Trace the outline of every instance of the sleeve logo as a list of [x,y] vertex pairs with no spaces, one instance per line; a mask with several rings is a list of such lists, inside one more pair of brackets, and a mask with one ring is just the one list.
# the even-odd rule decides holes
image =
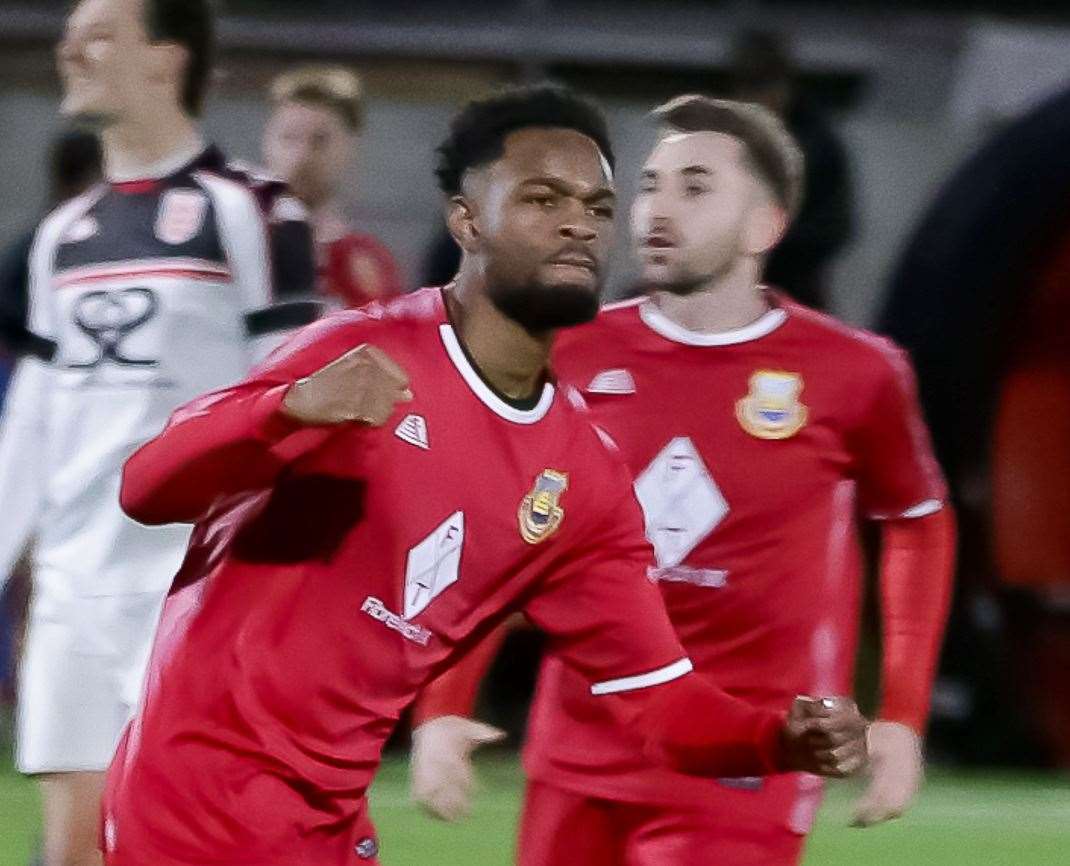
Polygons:
[[155,225],[155,234],[161,241],[173,245],[184,244],[196,237],[203,226],[208,207],[208,201],[204,194],[192,189],[174,189],[166,191],[160,202]]
[[568,486],[568,473],[547,469],[540,473],[531,492],[524,497],[518,510],[519,530],[524,541],[530,544],[536,544],[545,540],[555,533],[564,517],[564,510],[559,503],[561,497]]
[[749,382],[749,393],[736,402],[736,417],[746,432],[760,439],[777,440],[789,438],[794,435],[805,425],[808,415],[807,407],[799,401],[799,396],[803,388],[802,378],[798,374],[780,371],[758,370],[751,375]]

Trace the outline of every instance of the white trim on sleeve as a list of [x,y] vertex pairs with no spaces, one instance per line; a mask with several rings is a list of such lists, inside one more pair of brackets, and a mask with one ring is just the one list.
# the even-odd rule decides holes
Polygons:
[[904,511],[900,516],[903,518],[918,518],[930,515],[942,510],[943,506],[943,502],[938,499],[928,499]]
[[635,690],[662,684],[678,678],[692,671],[693,665],[690,659],[685,657],[664,667],[642,674],[596,683],[591,686],[591,694],[596,695],[603,695]]
[[876,520],[903,519],[912,519],[924,517],[938,512],[942,510],[944,506],[944,500],[934,498],[923,501],[913,506],[898,514],[880,513],[872,513],[867,515],[869,519]]

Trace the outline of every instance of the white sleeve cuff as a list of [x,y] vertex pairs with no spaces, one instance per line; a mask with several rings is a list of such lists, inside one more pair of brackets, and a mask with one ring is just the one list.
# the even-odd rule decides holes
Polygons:
[[665,683],[678,678],[692,671],[693,665],[690,659],[685,657],[664,667],[642,674],[596,683],[591,686],[591,694],[596,695],[603,695],[635,690]]

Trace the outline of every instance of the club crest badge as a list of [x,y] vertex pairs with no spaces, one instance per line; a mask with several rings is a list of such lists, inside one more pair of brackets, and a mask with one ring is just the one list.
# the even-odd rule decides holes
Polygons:
[[203,193],[190,189],[173,189],[166,192],[161,199],[155,224],[155,234],[161,241],[173,245],[183,244],[193,239],[200,231],[203,226],[208,207],[208,200]]
[[530,544],[537,544],[549,538],[558,528],[564,516],[564,510],[560,505],[560,499],[568,485],[568,477],[567,473],[546,469],[537,477],[533,490],[524,497],[518,510],[519,530],[524,541]]
[[736,417],[746,432],[760,439],[773,440],[786,439],[796,434],[807,422],[808,409],[799,399],[803,386],[802,378],[798,374],[781,371],[757,370],[751,376],[749,382],[749,393],[736,402]]

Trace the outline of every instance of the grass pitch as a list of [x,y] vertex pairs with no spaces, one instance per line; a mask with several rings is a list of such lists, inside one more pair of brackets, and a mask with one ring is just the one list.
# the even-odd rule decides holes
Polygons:
[[[851,801],[858,789],[852,784],[834,784],[808,848],[806,866],[1068,866],[1070,862],[1070,778],[1013,774],[968,774],[939,771],[932,773],[924,793],[909,816],[893,824],[861,831],[846,827]],[[514,758],[503,754],[480,761],[482,789],[473,817],[462,825],[444,825],[425,818],[408,803],[404,761],[396,758],[387,761],[372,796],[372,812],[381,836],[383,866],[507,866],[512,863],[513,834],[523,780]],[[35,789],[5,764],[0,769],[0,866],[26,866],[39,832]]]

